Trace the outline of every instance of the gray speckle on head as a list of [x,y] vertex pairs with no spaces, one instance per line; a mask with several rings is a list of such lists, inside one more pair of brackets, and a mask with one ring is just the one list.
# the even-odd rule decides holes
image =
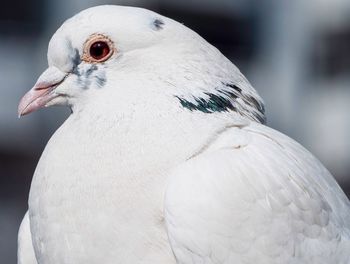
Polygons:
[[101,88],[105,85],[107,81],[105,72],[103,71],[100,72],[95,76],[96,82],[99,88]]
[[153,29],[157,30],[158,31],[163,29],[165,23],[164,22],[164,21],[159,18],[157,18],[153,21],[152,25]]
[[86,90],[90,88],[91,82],[92,81],[88,78],[83,77],[82,75],[78,75],[77,83],[81,88]]
[[81,62],[80,54],[79,53],[78,49],[74,48],[73,47],[71,42],[67,37],[66,42],[67,48],[71,65],[71,71],[74,72],[75,72],[77,67]]
[[98,66],[96,64],[92,64],[94,65],[90,65],[92,66],[86,70],[84,74],[86,78],[89,78],[94,71],[98,70]]
[[77,48],[73,48],[71,41],[68,39],[66,39],[66,43],[71,65],[70,70],[71,73],[77,76],[76,82],[78,86],[85,90],[90,88],[92,84],[93,85],[98,88],[103,87],[106,82],[106,75],[103,69],[99,69],[99,65],[95,64],[90,64],[82,63],[81,57]]
[[79,53],[78,49],[75,48],[74,50],[74,54],[72,58],[72,60],[74,68],[76,68],[81,62],[80,54]]
[[96,64],[86,65],[87,64],[82,64],[82,65],[76,68],[74,72],[74,73],[77,77],[77,84],[83,89],[88,89],[92,86],[98,88],[99,88],[103,87],[106,83],[107,82],[106,78],[106,74],[104,70]]
[[95,71],[98,69],[97,65],[93,64],[94,65],[89,65],[87,69],[87,67],[77,67],[74,72],[77,76],[78,77],[77,81],[78,85],[84,89],[89,89],[91,84],[91,79],[93,78],[90,78],[94,71]]

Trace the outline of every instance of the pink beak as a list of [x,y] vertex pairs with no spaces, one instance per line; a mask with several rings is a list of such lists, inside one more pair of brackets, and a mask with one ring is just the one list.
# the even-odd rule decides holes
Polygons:
[[50,67],[44,71],[37,81],[33,88],[26,93],[22,98],[19,103],[18,110],[18,116],[20,117],[35,111],[47,105],[47,103],[58,96],[54,91],[57,86],[63,82],[65,78],[68,74],[61,71],[55,67]]

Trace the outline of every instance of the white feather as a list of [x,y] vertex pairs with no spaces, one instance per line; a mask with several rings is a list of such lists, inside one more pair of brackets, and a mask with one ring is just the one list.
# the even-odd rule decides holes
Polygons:
[[27,211],[21,223],[18,234],[18,243],[17,260],[17,264],[37,264],[37,263],[33,247],[30,229],[29,216]]

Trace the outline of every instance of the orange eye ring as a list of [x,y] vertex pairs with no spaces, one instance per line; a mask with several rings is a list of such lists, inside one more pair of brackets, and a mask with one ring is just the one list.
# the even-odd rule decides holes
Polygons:
[[100,34],[92,34],[85,43],[84,46],[83,54],[81,58],[84,61],[90,63],[98,63],[106,61],[108,59],[114,54],[115,50],[114,45],[110,38],[104,35]]

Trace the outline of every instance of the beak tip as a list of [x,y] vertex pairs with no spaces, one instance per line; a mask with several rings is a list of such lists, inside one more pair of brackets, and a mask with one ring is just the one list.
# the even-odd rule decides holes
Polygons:
[[18,116],[18,118],[22,117],[25,113],[25,109],[26,111],[27,106],[24,105],[22,101],[24,100],[21,100],[19,104],[17,112]]
[[19,108],[18,111],[18,118],[20,118],[24,116],[25,115],[29,114],[31,111],[28,111],[28,107],[24,107],[26,108]]

